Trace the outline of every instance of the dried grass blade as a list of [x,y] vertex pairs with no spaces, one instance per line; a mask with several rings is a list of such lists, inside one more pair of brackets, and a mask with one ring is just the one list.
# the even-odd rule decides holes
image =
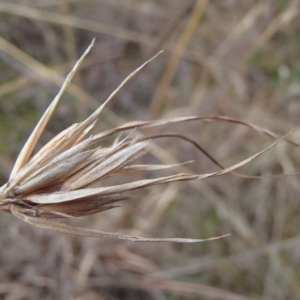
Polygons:
[[213,177],[214,176],[220,176],[231,172],[243,166],[256,158],[266,152],[272,148],[279,142],[283,140],[293,132],[297,130],[299,128],[296,128],[285,135],[278,139],[273,143],[264,149],[260,151],[248,158],[234,165],[227,168],[214,173]]
[[127,76],[121,83],[110,95],[100,107],[85,121],[83,122],[90,124],[90,122],[94,122],[97,119],[104,108],[117,93],[121,90],[124,85],[126,85],[129,80],[130,80],[146,66],[164,51],[159,51],[158,53],[148,60],[143,64]]
[[43,218],[37,218],[28,216],[22,212],[22,211],[19,207],[15,205],[11,205],[10,209],[13,215],[25,222],[31,225],[44,229],[58,232],[63,233],[89,237],[102,238],[120,239],[129,241],[134,242],[164,242],[187,243],[195,243],[216,240],[225,237],[230,235],[228,234],[217,237],[214,237],[206,239],[199,239],[177,238],[148,238],[126,235],[115,233],[105,232],[87,228],[75,226],[70,225],[59,222],[51,221],[47,219]]
[[38,140],[49,120],[59,101],[63,93],[72,79],[76,71],[85,57],[87,55],[94,44],[94,38],[90,45],[82,55],[66,78],[59,92],[50,105],[38,123],[30,136],[25,144],[18,157],[11,173],[10,178],[12,178],[27,162]]
[[[267,129],[257,125],[237,119],[229,117],[223,116],[205,115],[207,116],[198,116],[178,117],[160,120],[150,121],[132,121],[124,124],[120,126],[103,132],[98,134],[93,137],[93,142],[96,142],[104,138],[119,132],[125,131],[134,128],[148,128],[167,125],[167,124],[187,122],[194,121],[209,121],[224,122],[242,125],[273,138],[275,139],[279,139],[279,135]],[[300,144],[289,139],[284,139],[289,143],[300,148]]]
[[[63,192],[58,192],[42,194],[34,194],[26,196],[27,200],[37,204],[45,204],[58,203],[76,200],[87,197],[96,196],[101,196],[125,192],[131,190],[162,183],[167,182],[179,180],[183,177],[186,178],[187,175],[183,174],[178,174],[176,175],[168,176],[154,179],[142,180],[128,183],[119,185],[113,186],[94,188],[88,188],[71,191]],[[193,175],[193,176],[197,178],[197,175]]]
[[181,163],[167,165],[161,164],[153,165],[155,164],[149,165],[133,165],[124,167],[120,172],[127,172],[146,171],[150,171],[159,170],[170,169],[194,162],[195,161],[189,161]]

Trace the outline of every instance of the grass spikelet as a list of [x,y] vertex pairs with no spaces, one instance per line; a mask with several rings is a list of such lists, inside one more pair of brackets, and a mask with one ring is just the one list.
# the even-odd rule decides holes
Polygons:
[[153,242],[171,242],[188,243],[214,240],[221,237],[205,239],[167,238],[146,238],[99,231],[93,229],[78,227],[59,222],[58,218],[64,219],[82,217],[110,209],[115,208],[117,202],[131,198],[126,192],[136,189],[178,181],[197,180],[226,174],[235,170],[263,153],[278,142],[278,137],[272,133],[254,125],[225,117],[207,116],[206,120],[225,121],[244,125],[276,138],[276,142],[267,148],[232,166],[213,173],[203,174],[178,174],[150,179],[142,179],[123,184],[100,187],[90,187],[96,183],[106,178],[141,170],[156,170],[173,167],[174,166],[150,165],[133,165],[136,160],[150,151],[149,145],[151,138],[141,141],[132,139],[131,136],[107,148],[101,148],[96,146],[104,137],[133,128],[161,126],[170,123],[178,123],[199,120],[206,118],[196,116],[146,122],[134,121],[90,137],[85,138],[93,127],[104,107],[125,84],[160,53],[147,61],[140,67],[129,75],[98,109],[89,117],[81,123],[75,124],[66,129],[51,140],[38,152],[32,156],[33,150],[61,97],[82,61],[93,45],[94,40],[68,75],[61,89],[40,120],[24,146],[15,164],[8,182],[0,188],[0,209],[10,213],[27,223],[34,226],[63,233],[94,237],[115,238],[132,241]]

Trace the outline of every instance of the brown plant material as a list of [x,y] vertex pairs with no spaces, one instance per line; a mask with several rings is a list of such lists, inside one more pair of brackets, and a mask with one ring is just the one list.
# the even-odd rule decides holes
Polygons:
[[257,126],[229,118],[212,116],[178,118],[148,122],[134,121],[117,128],[89,137],[85,138],[93,127],[104,107],[123,86],[146,65],[156,57],[159,53],[129,75],[98,109],[89,117],[81,123],[75,124],[66,129],[55,137],[32,157],[32,152],[59,101],[79,66],[93,45],[94,40],[68,75],[61,89],[40,120],[24,146],[15,164],[8,182],[0,188],[0,209],[11,213],[18,218],[31,225],[45,229],[71,234],[94,237],[116,238],[124,240],[150,242],[148,241],[197,242],[213,240],[221,237],[215,237],[203,240],[199,239],[169,238],[145,238],[106,232],[74,226],[59,222],[56,218],[75,218],[89,215],[117,207],[116,202],[131,198],[125,193],[132,190],[177,181],[198,180],[227,174],[244,165],[263,153],[277,143],[279,139],[267,148],[232,166],[213,173],[192,175],[183,173],[152,179],[144,179],[121,184],[102,187],[90,187],[96,183],[106,178],[120,174],[142,170],[156,170],[174,166],[148,165],[131,165],[135,160],[149,152],[149,144],[151,140],[138,141],[130,136],[106,149],[95,146],[102,139],[115,133],[138,127],[148,127],[159,126],[169,123],[174,123],[203,119],[219,121],[224,121],[242,124],[276,138],[274,134]]

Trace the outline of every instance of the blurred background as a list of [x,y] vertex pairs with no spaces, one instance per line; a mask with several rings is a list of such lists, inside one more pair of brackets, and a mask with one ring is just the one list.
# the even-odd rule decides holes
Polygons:
[[[97,41],[64,96],[39,143],[39,147],[72,123],[81,121],[100,105],[128,74],[160,50],[165,51],[125,86],[109,105],[96,125],[95,133],[134,120],[148,120],[191,115],[216,115],[232,117],[267,128],[280,136],[299,126],[300,106],[300,61],[299,57],[300,35],[299,0],[293,0],[224,0],[220,1],[206,0],[87,0],[14,0],[0,4],[0,184],[5,183],[18,153],[38,120],[56,94],[66,75],[94,37]],[[139,299],[143,300],[222,299],[300,299],[300,253],[299,184],[296,176],[273,178],[269,175],[295,173],[299,167],[299,151],[296,146],[281,141],[277,146],[239,170],[242,174],[265,176],[261,179],[244,179],[229,175],[203,181],[178,183],[155,187],[132,193],[136,198],[121,207],[80,221],[81,225],[102,230],[155,237],[179,237],[206,238],[231,233],[230,237],[200,244],[136,243],[67,236],[34,228],[5,213],[0,214],[0,299]],[[141,135],[175,131],[194,140],[223,165],[229,166],[250,156],[272,143],[274,139],[241,125],[223,122],[194,121],[141,131]],[[217,166],[192,145],[177,139],[166,138],[153,141],[150,162],[171,164],[191,160],[195,162],[178,168],[179,172],[206,173],[218,170]],[[151,173],[133,175],[134,179],[156,175]],[[298,130],[291,136],[296,143],[300,138]]]

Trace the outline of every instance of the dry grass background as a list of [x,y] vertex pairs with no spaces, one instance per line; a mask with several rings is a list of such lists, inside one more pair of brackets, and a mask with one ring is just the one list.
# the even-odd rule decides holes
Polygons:
[[[107,95],[134,69],[160,49],[166,50],[121,91],[102,116],[94,131],[98,132],[127,121],[191,115],[227,115],[268,128],[279,134],[284,134],[299,125],[300,105],[299,101],[300,87],[299,34],[300,24],[298,0],[265,0],[181,1],[177,0],[147,1],[94,0],[84,1],[50,0],[0,2],[0,166],[1,185],[6,181],[16,156],[37,121],[56,93],[65,75],[93,38],[96,37],[96,43],[61,102],[40,142],[40,146],[69,125],[82,120],[105,100]],[[232,232],[229,238],[201,244],[143,244],[67,236],[33,228],[4,213],[1,214],[0,289],[1,299],[249,299],[300,299],[299,244],[299,185],[296,177],[253,179],[243,179],[227,175],[201,182],[181,183],[152,187],[118,209],[102,213],[79,222],[83,225],[104,230],[148,236],[207,238]],[[271,139],[242,126],[220,122],[203,122],[197,121],[142,131],[146,134],[166,132],[178,132],[195,140],[223,164],[228,166],[253,154],[271,143]],[[281,141],[280,144],[240,170],[243,174],[268,176],[273,174],[294,173],[299,169],[299,149]],[[217,170],[216,166],[192,146],[177,139],[160,139],[155,142],[153,162],[174,163],[194,159],[194,164],[182,166],[190,172],[201,173]],[[292,135],[295,141],[299,140],[299,131]]]

